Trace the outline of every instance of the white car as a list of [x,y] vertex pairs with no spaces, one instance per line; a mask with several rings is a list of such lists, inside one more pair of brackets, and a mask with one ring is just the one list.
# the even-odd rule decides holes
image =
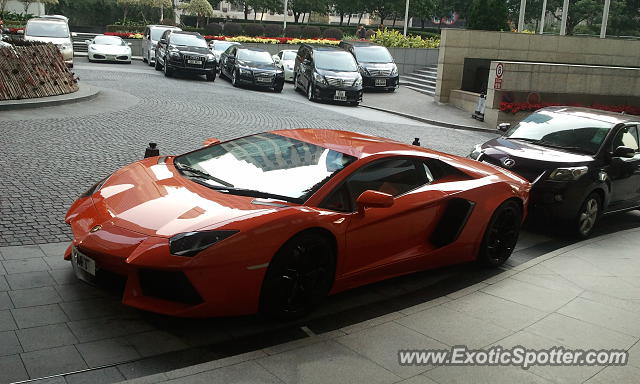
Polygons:
[[94,39],[85,41],[88,47],[88,59],[90,62],[99,61],[120,62],[131,63],[132,55],[130,44],[125,42],[124,40],[117,36],[97,35]]
[[218,71],[220,71],[220,57],[223,52],[229,47],[235,45],[242,45],[237,42],[226,41],[222,40],[212,40],[209,44],[209,48],[214,56],[218,65]]
[[24,32],[24,41],[34,41],[49,42],[55,44],[60,51],[66,63],[69,67],[73,67],[73,57],[74,51],[71,36],[67,22],[63,19],[59,17],[49,17],[45,16],[43,17],[30,19],[27,23]]
[[276,65],[284,71],[285,81],[293,81],[295,59],[298,51],[296,50],[282,50],[277,54],[272,56]]
[[142,52],[143,62],[145,62],[151,66],[155,66],[155,54],[157,45],[159,40],[166,30],[181,31],[182,29],[178,27],[169,26],[165,25],[148,25],[145,29],[143,34],[142,45]]

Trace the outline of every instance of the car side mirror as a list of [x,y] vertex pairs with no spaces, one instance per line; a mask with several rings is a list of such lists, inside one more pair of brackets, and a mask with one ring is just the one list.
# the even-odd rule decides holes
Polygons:
[[85,40],[85,44],[88,45],[92,44],[91,43],[91,41],[89,40]]
[[72,32],[71,35],[73,37],[77,37],[77,33],[76,32]]
[[357,198],[356,202],[359,213],[363,214],[366,208],[386,208],[391,207],[394,203],[394,197],[389,194],[377,191],[370,190],[366,190]]
[[506,132],[507,131],[511,128],[511,124],[507,123],[501,123],[497,125],[497,129],[502,132]]
[[203,141],[203,147],[207,147],[220,143],[221,141],[220,139],[211,137],[213,138],[209,138]]
[[130,43],[127,43],[128,46],[132,46],[132,43],[128,42]]
[[160,39],[158,43],[161,44],[166,44],[167,42],[167,40],[165,39]]
[[635,156],[635,150],[629,147],[625,146],[618,146],[614,151],[612,155],[612,157],[631,158]]

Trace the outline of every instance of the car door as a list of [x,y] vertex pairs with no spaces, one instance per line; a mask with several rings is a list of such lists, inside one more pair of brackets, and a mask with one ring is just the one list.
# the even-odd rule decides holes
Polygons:
[[611,180],[611,197],[609,206],[611,210],[619,209],[623,209],[636,206],[640,203],[640,134],[638,125],[627,125],[620,128],[613,138],[610,149],[612,153],[620,146],[628,147],[636,151],[632,157],[620,157],[612,156],[607,172]]
[[[323,207],[340,211],[351,211],[346,232],[346,255],[338,273],[346,280],[356,285],[365,281],[374,281],[388,274],[404,273],[416,269],[410,261],[417,261],[429,252],[428,238],[434,227],[439,204],[448,195],[435,186],[430,186],[433,177],[426,164],[421,160],[410,157],[393,157],[374,161],[353,172],[323,203]],[[387,193],[394,196],[394,204],[387,208],[368,208],[363,212],[357,212],[356,200],[366,189]]]
[[228,76],[232,76],[232,72],[233,73],[236,60],[237,47],[235,46],[230,46],[225,52],[224,64],[226,73]]
[[313,68],[312,51],[309,49],[305,49],[300,65],[301,83],[305,89],[305,91],[310,84],[310,80],[312,75]]
[[150,46],[149,36],[150,32],[150,28],[146,27],[144,31],[143,37],[142,48],[142,53],[143,57],[148,59],[150,56],[149,52]]

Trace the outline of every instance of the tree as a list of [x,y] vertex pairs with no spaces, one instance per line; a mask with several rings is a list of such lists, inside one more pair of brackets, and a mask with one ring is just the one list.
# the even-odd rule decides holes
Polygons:
[[[30,5],[37,1],[38,1],[43,4],[48,4],[53,5],[58,4],[58,0],[20,0],[24,7],[24,15],[28,14],[28,9]],[[4,4],[3,6],[2,10],[3,8],[4,10]]]
[[182,3],[181,7],[186,13],[197,16],[196,27],[199,27],[201,21],[206,17],[210,17],[214,15],[214,11],[210,3],[206,0],[192,0],[187,3]]
[[469,12],[467,20],[467,25],[469,29],[486,30],[493,31],[508,30],[508,11],[504,0],[473,0]]
[[332,4],[335,11],[340,17],[340,21],[339,25],[342,26],[344,21],[345,14],[350,15],[357,12],[361,10],[361,6],[363,6],[363,4],[353,0],[333,0]]
[[123,25],[126,21],[126,20],[130,7],[139,5],[140,4],[140,0],[117,0],[117,4],[122,8],[123,12]]
[[424,29],[425,24],[425,20],[431,19],[432,17],[437,15],[437,11],[436,0],[412,0],[410,3],[410,15],[418,18],[421,22],[421,28]]
[[[575,27],[584,22],[591,24],[595,22],[595,20],[601,19],[603,7],[602,1],[594,0],[575,0],[570,3],[567,19],[566,33],[569,35],[573,34]],[[562,10],[563,0],[548,0],[548,8],[551,14],[556,19],[561,22],[562,16]],[[555,12],[552,10],[558,10],[561,12]]]
[[159,19],[161,22],[164,18],[164,8],[170,8],[174,5],[173,4],[172,0],[138,0],[140,1],[140,5],[147,6],[153,8],[158,8],[160,11],[160,15]]

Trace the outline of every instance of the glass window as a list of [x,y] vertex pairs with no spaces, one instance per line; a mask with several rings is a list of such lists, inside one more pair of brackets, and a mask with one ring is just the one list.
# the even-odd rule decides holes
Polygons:
[[212,188],[225,190],[229,187],[229,193],[234,193],[233,189],[257,191],[290,201],[302,203],[321,186],[342,169],[353,162],[356,158],[324,147],[271,133],[264,133],[237,139],[202,149],[176,158],[175,163],[177,167],[187,166],[214,177],[206,181]]
[[69,38],[69,30],[67,24],[63,22],[57,21],[45,21],[47,22],[33,20],[28,22],[25,33],[26,36],[42,37],[61,38]]
[[282,56],[283,60],[295,60],[296,56],[296,52],[294,51],[285,51],[284,53],[283,51],[281,58]]
[[357,71],[357,65],[352,55],[345,51],[325,51],[319,50],[314,52],[314,59],[316,68],[325,70],[342,71]]
[[158,41],[162,37],[166,38],[165,32],[171,33],[171,29],[163,28],[159,28],[155,27],[157,28],[151,28],[151,40]]
[[634,149],[635,151],[639,151],[640,147],[638,139],[638,131],[637,126],[626,126],[621,129],[616,135],[612,143],[612,150],[615,150],[617,147],[624,146]]
[[124,41],[119,37],[115,36],[96,36],[94,39],[94,44],[101,45],[105,45],[122,46],[126,45]]
[[377,63],[388,63],[393,62],[393,59],[389,52],[385,47],[375,46],[368,47],[355,47],[354,49],[356,57],[358,62]]
[[171,44],[180,46],[199,47],[208,48],[205,38],[200,35],[187,34],[179,33],[171,33],[170,40]]
[[272,63],[273,59],[269,53],[265,51],[259,51],[243,49],[238,52],[238,60],[242,60],[247,61],[261,63]]
[[597,115],[587,115],[581,116],[574,114],[568,114],[551,111],[540,111],[530,115],[508,131],[505,136],[512,140],[520,140],[544,146],[582,153],[595,154],[615,124],[597,119]]

